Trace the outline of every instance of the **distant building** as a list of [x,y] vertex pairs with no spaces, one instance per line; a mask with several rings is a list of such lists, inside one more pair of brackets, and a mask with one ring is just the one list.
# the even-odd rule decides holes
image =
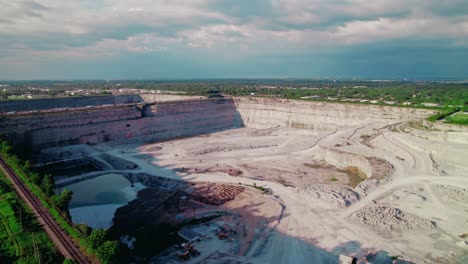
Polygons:
[[401,104],[406,105],[411,105],[413,103],[411,102],[404,102]]

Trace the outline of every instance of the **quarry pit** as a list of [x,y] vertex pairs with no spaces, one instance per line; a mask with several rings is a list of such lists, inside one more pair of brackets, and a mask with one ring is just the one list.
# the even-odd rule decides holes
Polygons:
[[95,228],[107,228],[127,242],[137,257],[156,263],[181,262],[179,250],[169,246],[191,241],[201,254],[190,258],[184,263],[217,263],[227,261],[238,263],[337,263],[340,254],[378,263],[391,263],[392,256],[415,263],[461,263],[468,260],[468,162],[468,128],[461,126],[423,122],[434,110],[372,105],[287,100],[274,98],[242,97],[213,99],[170,95],[141,94],[133,95],[74,98],[73,103],[66,99],[33,100],[30,104],[1,103],[0,129],[6,138],[34,162],[39,171],[55,175],[58,191],[68,188],[74,192],[70,212],[75,223],[85,223]]

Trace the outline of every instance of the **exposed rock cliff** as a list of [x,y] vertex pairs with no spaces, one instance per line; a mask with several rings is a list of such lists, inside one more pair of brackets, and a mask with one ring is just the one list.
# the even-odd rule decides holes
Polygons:
[[430,110],[374,105],[368,105],[344,103],[337,103],[306,101],[265,98],[261,98],[237,97],[235,101],[236,106],[246,126],[254,128],[265,128],[274,126],[320,130],[327,130],[335,128],[338,126],[357,126],[372,122],[385,121],[403,121],[415,119],[424,118],[431,115],[434,111]]

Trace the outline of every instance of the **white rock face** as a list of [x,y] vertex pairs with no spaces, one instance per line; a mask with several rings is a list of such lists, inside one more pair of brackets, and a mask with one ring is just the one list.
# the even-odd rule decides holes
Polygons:
[[315,154],[315,159],[325,161],[325,162],[341,169],[344,169],[349,166],[353,166],[357,167],[366,174],[368,178],[372,177],[372,167],[369,161],[365,156],[351,153],[344,152],[322,147],[318,147],[318,148]]
[[284,127],[323,130],[332,129],[337,127],[344,127],[357,126],[373,122],[396,120],[403,121],[427,117],[434,113],[434,110],[403,108],[386,106],[338,103],[319,102],[279,99],[265,98],[253,98],[239,97],[234,99],[238,111],[247,127],[258,128],[266,128],[276,126]]

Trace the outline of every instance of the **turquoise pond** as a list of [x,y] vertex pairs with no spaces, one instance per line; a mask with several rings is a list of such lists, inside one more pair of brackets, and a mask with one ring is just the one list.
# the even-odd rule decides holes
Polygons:
[[135,189],[131,187],[131,183],[124,177],[118,174],[107,174],[98,177],[73,184],[63,187],[72,191],[73,191],[73,196],[70,204],[70,208],[112,204],[124,204],[136,198],[136,194]]

